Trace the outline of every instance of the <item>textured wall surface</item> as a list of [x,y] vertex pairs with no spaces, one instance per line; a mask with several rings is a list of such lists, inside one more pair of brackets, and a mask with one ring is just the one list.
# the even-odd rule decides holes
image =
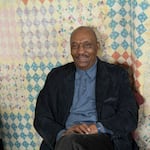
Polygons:
[[134,70],[134,75],[137,87],[145,100],[144,104],[140,107],[139,114],[139,125],[137,129],[137,142],[141,150],[150,150],[150,103],[150,53],[149,49],[150,45],[150,4],[149,0],[65,0],[1,0],[0,3],[0,124],[1,122],[0,131],[4,144],[5,150],[38,150],[41,139],[34,129],[33,126],[34,110],[37,96],[45,81],[47,74],[52,68],[66,63],[73,60],[70,56],[69,37],[73,29],[81,25],[86,25],[95,26],[101,34],[102,40],[102,51],[100,54],[101,59],[112,63],[115,62],[126,63],[132,66]]

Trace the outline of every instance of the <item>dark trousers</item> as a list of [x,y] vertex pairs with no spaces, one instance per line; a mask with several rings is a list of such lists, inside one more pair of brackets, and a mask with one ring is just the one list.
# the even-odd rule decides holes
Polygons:
[[65,136],[59,139],[58,142],[56,142],[55,150],[114,150],[113,145],[111,141],[109,136],[106,134],[101,134],[99,135],[95,134],[89,135],[75,134],[72,134]]

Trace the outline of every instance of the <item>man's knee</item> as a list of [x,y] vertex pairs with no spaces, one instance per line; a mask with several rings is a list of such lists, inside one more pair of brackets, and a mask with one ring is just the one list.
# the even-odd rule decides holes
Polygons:
[[78,135],[76,134],[70,134],[65,136],[64,136],[57,141],[55,148],[55,150],[59,150],[59,149],[63,150],[67,150],[68,149],[73,150],[74,148],[75,147],[79,145],[78,140]]
[[78,137],[77,134],[71,134],[64,136],[59,140],[62,141],[64,142],[62,143],[70,144],[76,142]]

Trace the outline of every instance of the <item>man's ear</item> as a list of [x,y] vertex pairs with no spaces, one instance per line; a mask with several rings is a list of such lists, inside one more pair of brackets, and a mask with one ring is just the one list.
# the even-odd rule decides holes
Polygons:
[[99,51],[100,47],[100,42],[97,41],[97,48]]

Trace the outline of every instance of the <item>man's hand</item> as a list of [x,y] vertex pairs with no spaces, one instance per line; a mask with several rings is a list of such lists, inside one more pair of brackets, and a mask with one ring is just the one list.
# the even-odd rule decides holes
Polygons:
[[95,124],[91,124],[89,125],[90,131],[89,135],[90,134],[98,134],[98,130]]
[[62,134],[65,135],[73,133],[88,134],[97,134],[98,132],[98,130],[95,124],[88,124],[88,125],[84,123],[82,124],[78,124],[71,127]]

